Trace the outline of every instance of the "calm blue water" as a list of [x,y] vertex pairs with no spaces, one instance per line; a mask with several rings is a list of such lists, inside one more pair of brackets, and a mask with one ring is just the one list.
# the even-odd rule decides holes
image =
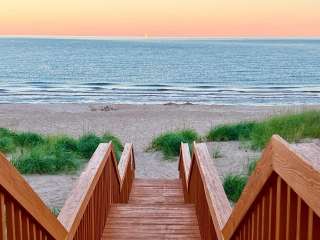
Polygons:
[[77,102],[145,103],[185,102],[215,104],[243,104],[264,105],[287,104],[320,104],[320,40],[219,40],[215,39],[203,40],[123,40],[37,39],[16,39],[0,38],[0,103]]

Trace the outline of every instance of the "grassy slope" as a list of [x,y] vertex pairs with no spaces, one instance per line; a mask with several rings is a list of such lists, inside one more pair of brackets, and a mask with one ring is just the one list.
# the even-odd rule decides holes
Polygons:
[[195,141],[199,140],[199,136],[194,130],[190,129],[185,129],[183,130],[175,131],[164,133],[160,135],[153,140],[151,144],[150,149],[163,152],[164,155],[166,159],[170,159],[174,157],[179,155],[181,142],[192,144],[193,141]]
[[250,146],[254,149],[263,149],[273,134],[278,134],[289,142],[295,142],[305,138],[320,138],[320,111],[307,111],[299,114],[291,114],[273,117],[261,122],[244,122],[237,124],[221,125],[211,129],[207,137],[208,140],[217,141],[240,140],[245,140],[250,142]]
[[103,142],[108,142],[112,140],[117,158],[119,160],[123,147],[119,139],[110,134],[106,134],[101,137],[91,133],[85,135],[77,139],[72,138],[64,135],[60,136],[44,136],[39,134],[28,132],[17,133],[0,127],[0,151],[12,155],[12,163],[22,174],[42,174],[47,173],[51,174],[63,172],[70,172],[78,170],[83,162],[89,159],[99,144]]

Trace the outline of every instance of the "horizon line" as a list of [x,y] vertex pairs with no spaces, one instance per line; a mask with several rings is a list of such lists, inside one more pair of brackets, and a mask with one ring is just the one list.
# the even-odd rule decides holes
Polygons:
[[174,39],[181,40],[188,40],[188,39],[192,40],[197,39],[202,40],[238,40],[261,40],[266,39],[273,40],[271,39],[278,40],[291,40],[289,39],[296,40],[302,39],[309,40],[320,40],[320,36],[227,36],[199,35],[201,36],[196,35],[192,35],[164,36],[161,35],[157,36],[142,36],[144,35],[138,36],[105,36],[83,35],[49,35],[51,34],[45,35],[26,35],[22,34],[18,35],[1,35],[0,33],[0,38],[19,38],[48,39],[68,39],[91,40],[119,40],[123,39],[124,40],[128,39],[141,40],[150,40],[165,39],[176,40]]

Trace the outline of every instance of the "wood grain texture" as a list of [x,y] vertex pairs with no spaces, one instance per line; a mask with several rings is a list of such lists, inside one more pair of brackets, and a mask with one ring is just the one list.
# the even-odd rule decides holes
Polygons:
[[[314,223],[319,221],[320,178],[319,167],[319,161],[320,149],[318,145],[312,144],[301,144],[291,146],[278,136],[273,136],[254,172],[250,178],[245,188],[228,221],[224,227],[223,232],[225,239],[248,239],[247,233],[248,231],[252,231],[252,227],[261,222],[265,224],[260,228],[254,229],[253,232],[257,232],[259,239],[318,239],[314,236],[318,230],[314,227]],[[258,209],[262,205],[262,210],[261,214],[257,214],[256,209]],[[258,239],[253,234],[249,239]],[[240,235],[244,232],[245,236]]]
[[67,239],[100,239],[106,222],[111,203],[124,203],[128,201],[129,196],[134,175],[134,157],[132,144],[126,144],[121,158],[119,164],[120,169],[118,169],[115,156],[112,145],[112,143],[100,144],[90,160],[85,170],[81,175],[76,186],[73,190],[70,196],[66,202],[58,217],[59,221],[63,224],[68,231]]
[[231,208],[224,191],[216,169],[212,163],[213,161],[210,156],[205,144],[193,144],[193,154],[191,159],[188,144],[182,144],[181,147],[179,162],[179,167],[180,177],[182,180],[184,191],[184,197],[186,202],[195,204],[201,235],[203,239],[223,239],[222,233],[221,231],[231,212]]
[[[284,181],[286,181],[290,186],[313,210],[320,217],[320,206],[319,202],[320,196],[320,176],[318,168],[316,168],[317,164],[316,163],[319,159],[320,151],[318,151],[318,154],[312,154],[313,157],[301,150],[298,152],[291,146],[289,144],[279,137],[274,137],[274,151],[272,160],[273,164],[274,171],[278,173]],[[313,149],[315,145],[311,144],[307,150]],[[309,156],[308,158],[305,156]]]
[[102,238],[100,239],[201,239],[194,204],[184,204],[182,184],[180,180],[156,179],[135,179],[132,188],[128,204],[112,204],[110,210]]
[[20,174],[9,162],[5,157],[5,156],[0,153],[0,179],[1,205],[1,209],[6,212],[6,221],[3,220],[4,216],[2,211],[2,219],[1,217],[2,228],[1,235],[5,237],[4,229],[7,228],[8,239],[20,239],[24,237],[28,238],[30,236],[22,236],[26,221],[22,222],[25,219],[34,219],[34,223],[44,234],[47,238],[64,239],[67,233],[65,229],[38,196]]

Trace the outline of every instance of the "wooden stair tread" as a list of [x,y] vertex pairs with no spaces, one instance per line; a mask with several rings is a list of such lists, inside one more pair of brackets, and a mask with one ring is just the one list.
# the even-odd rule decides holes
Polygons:
[[133,183],[128,204],[112,204],[108,216],[102,239],[195,239],[201,239],[195,208],[194,204],[185,204],[182,187],[182,182],[177,179],[170,180],[164,179],[135,179]]
[[181,180],[179,179],[168,180],[166,179],[135,179],[133,183],[132,189],[130,194],[129,203],[142,204],[153,204],[151,203],[159,204],[163,203],[164,204],[175,204],[184,203],[184,198]]

